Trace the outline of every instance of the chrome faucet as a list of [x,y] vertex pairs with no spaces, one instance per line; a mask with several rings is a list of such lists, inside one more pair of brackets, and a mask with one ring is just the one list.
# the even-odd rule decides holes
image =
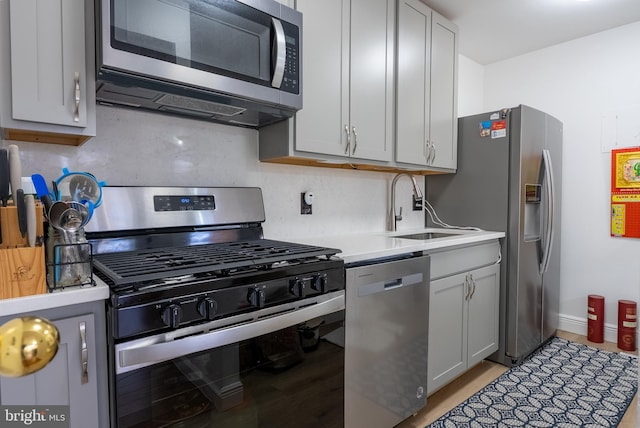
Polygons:
[[404,173],[399,173],[393,178],[391,186],[391,195],[390,208],[388,218],[388,231],[397,231],[397,221],[402,221],[402,207],[400,207],[398,215],[396,214],[395,205],[395,200],[396,184],[399,178],[404,175],[411,179],[413,188],[413,206],[419,206],[422,210],[423,199],[423,195],[414,178],[411,174],[402,172]]

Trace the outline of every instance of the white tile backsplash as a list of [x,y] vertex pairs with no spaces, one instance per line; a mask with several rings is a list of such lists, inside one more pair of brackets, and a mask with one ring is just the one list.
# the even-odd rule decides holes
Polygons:
[[[285,165],[264,163],[257,161],[258,131],[141,111],[102,106],[97,106],[97,136],[78,147],[48,144],[3,141],[3,145],[16,144],[20,147],[23,164],[23,176],[41,172],[49,181],[59,177],[64,166],[74,171],[88,171],[109,185],[257,186],[262,188],[266,211],[265,236],[276,239],[294,239],[298,237],[385,231],[390,184],[394,174],[387,173]],[[423,227],[423,213],[410,211],[411,189],[409,179],[401,178],[398,183],[397,206],[402,205],[404,221],[398,223],[399,230]],[[315,194],[312,215],[300,215],[300,193],[311,189]],[[424,180],[419,176],[418,181],[423,188]]]

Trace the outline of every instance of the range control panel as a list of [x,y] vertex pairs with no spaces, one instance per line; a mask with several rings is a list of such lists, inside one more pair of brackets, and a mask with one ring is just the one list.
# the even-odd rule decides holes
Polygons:
[[180,196],[176,195],[155,195],[153,199],[155,211],[190,211],[213,210],[215,209],[215,200],[213,195],[184,195]]

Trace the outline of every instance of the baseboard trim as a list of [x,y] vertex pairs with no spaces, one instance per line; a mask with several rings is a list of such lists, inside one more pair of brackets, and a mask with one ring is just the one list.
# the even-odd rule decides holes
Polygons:
[[[587,335],[587,319],[563,314],[559,314],[559,322],[558,329],[563,330],[568,332],[585,336]],[[617,343],[617,339],[618,333],[616,325],[604,323],[604,340],[607,342]],[[636,343],[638,343],[638,331],[636,331]]]

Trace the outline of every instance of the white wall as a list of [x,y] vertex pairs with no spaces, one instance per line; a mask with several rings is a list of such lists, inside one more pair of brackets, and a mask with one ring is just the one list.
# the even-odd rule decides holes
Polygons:
[[468,58],[459,54],[458,81],[458,116],[463,117],[484,112],[484,84],[485,72],[483,66]]
[[[632,24],[555,46],[484,67],[484,107],[474,113],[525,104],[550,113],[564,123],[562,227],[562,278],[560,310],[566,329],[570,329],[572,320],[586,333],[586,306],[588,294],[599,294],[605,297],[605,323],[610,334],[617,325],[617,299],[628,299],[638,301],[640,288],[640,239],[610,238],[610,151],[604,151],[601,145],[601,116],[605,113],[640,107],[640,56],[637,51],[640,40],[640,22]],[[472,63],[465,71],[478,75]],[[615,342],[616,338],[609,335],[607,339]]]
[[[19,145],[23,162],[23,176],[41,172],[49,181],[60,176],[62,167],[67,167],[72,171],[87,171],[111,185],[257,186],[262,188],[266,211],[265,236],[276,239],[290,239],[302,236],[379,232],[385,232],[390,183],[394,175],[388,173],[291,166],[262,163],[257,160],[258,131],[134,110],[97,106],[97,136],[78,147],[47,144],[2,141],[4,147],[11,143]],[[421,212],[410,211],[411,189],[409,180],[403,178],[398,181],[397,206],[403,205],[404,220],[398,223],[398,230],[423,227],[424,219]],[[315,194],[312,215],[300,215],[300,193],[311,189]]]

